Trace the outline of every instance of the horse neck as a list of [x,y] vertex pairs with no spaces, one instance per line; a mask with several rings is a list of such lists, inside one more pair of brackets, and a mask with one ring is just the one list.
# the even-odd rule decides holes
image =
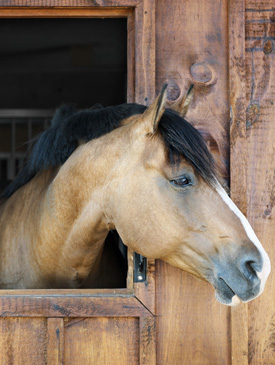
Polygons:
[[[40,222],[39,244],[35,248],[38,259],[47,263],[47,267],[55,271],[59,278],[64,278],[64,282],[70,279],[74,282],[81,283],[92,270],[96,271],[106,237],[110,228],[105,212],[105,190],[104,183],[106,167],[106,157],[103,157],[99,147],[96,143],[90,143],[79,147],[59,170],[56,176],[49,185],[43,197]],[[103,158],[105,162],[105,168],[103,168]]]

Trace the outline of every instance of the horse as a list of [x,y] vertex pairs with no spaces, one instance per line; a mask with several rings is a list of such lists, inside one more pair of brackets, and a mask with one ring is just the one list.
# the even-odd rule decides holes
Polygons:
[[110,107],[96,107],[79,111],[73,106],[61,106],[55,114],[50,127],[40,135],[33,147],[29,160],[23,169],[2,195],[0,211],[0,289],[29,288],[80,288],[89,278],[98,278],[104,243],[109,231],[116,230],[126,246],[144,257],[162,260],[198,278],[209,282],[214,287],[217,300],[226,305],[234,305],[252,300],[262,293],[270,270],[270,260],[247,220],[229,197],[218,174],[214,160],[199,132],[184,119],[190,93],[175,104],[166,109],[167,93],[165,84],[160,94],[150,106],[135,104],[126,104]]

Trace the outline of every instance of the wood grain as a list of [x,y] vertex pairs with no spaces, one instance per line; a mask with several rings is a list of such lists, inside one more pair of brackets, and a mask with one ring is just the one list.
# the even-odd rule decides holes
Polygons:
[[155,72],[156,68],[155,51],[155,0],[144,0],[139,3],[135,9],[135,68],[135,102],[146,105],[148,105],[155,99]]
[[136,69],[135,60],[135,17],[134,12],[130,12],[132,13],[128,15],[127,20],[127,29],[128,27],[127,36],[127,84],[128,82],[127,89],[127,102],[131,103],[135,102],[135,67]]
[[140,301],[133,296],[127,296],[123,297],[115,296],[83,296],[79,295],[63,296],[33,296],[16,295],[12,296],[0,296],[0,317],[78,317],[96,317],[100,316],[113,317],[122,317],[133,316],[138,317],[142,315],[148,315],[148,311]]
[[88,9],[84,8],[30,8],[25,7],[11,8],[5,8],[0,3],[0,18],[49,18],[53,17],[58,18],[68,18],[89,17],[93,18],[94,17],[107,18],[126,17],[131,14],[132,10],[131,8],[94,8],[92,7]]
[[[244,0],[230,0],[229,17],[229,82],[230,92],[229,92],[231,112],[230,131],[230,190],[232,199],[243,213],[246,214],[247,205],[246,186],[247,153],[246,132],[246,116],[245,112],[246,108],[245,57],[245,4]],[[242,364],[244,365],[248,363],[248,309],[247,305],[243,305],[231,310],[231,351],[232,365],[237,364]]]
[[[274,48],[275,34],[275,26],[274,22],[275,14],[274,2],[266,1],[256,1],[247,0],[246,5],[246,23],[245,27],[246,35],[246,82],[248,107],[247,112],[247,139],[248,149],[247,154],[248,158],[247,165],[247,192],[248,200],[247,215],[257,235],[269,254],[272,263],[275,259],[275,233],[274,216],[275,194],[275,150],[274,146],[275,132],[274,120],[275,114],[274,102],[275,98],[275,52]],[[249,324],[248,328],[249,342],[249,363],[254,365],[275,364],[275,278],[273,269],[267,283],[266,288],[262,296],[249,304]]]
[[198,128],[207,132],[216,141],[222,161],[227,171],[229,166],[229,122],[228,83],[228,11],[226,2],[213,0],[204,2],[198,0],[192,1],[169,1],[169,11],[165,0],[159,0],[156,12],[156,88],[158,93],[164,83],[168,82],[170,93],[169,99],[172,103],[185,94],[191,83],[195,84],[194,98],[189,108],[186,119]]
[[69,319],[65,321],[65,352],[64,359],[65,364],[76,364],[74,365],[93,364],[101,365],[110,364],[122,364],[120,365],[138,364],[139,360],[139,322],[137,318],[88,318],[86,319]]
[[140,317],[139,325],[140,331],[140,337],[139,341],[140,341],[139,364],[142,365],[151,365],[156,364],[156,349],[155,326],[155,319],[152,315],[148,317]]
[[229,309],[216,301],[213,288],[208,284],[197,280],[189,275],[183,274],[179,269],[173,268],[161,261],[157,261],[157,287],[156,291],[157,321],[157,364],[173,364],[177,365],[188,364],[203,365],[201,364],[214,365],[222,365],[231,363],[230,355],[229,328]]
[[1,364],[35,364],[39,365],[46,364],[46,359],[47,353],[46,349],[47,339],[47,328],[46,319],[42,318],[0,318],[0,360]]
[[78,8],[85,7],[132,7],[137,5],[141,1],[137,0],[117,0],[119,1],[113,0],[1,0],[1,6],[6,7],[42,7],[40,8],[47,7],[74,7]]
[[229,69],[230,91],[231,122],[230,131],[230,175],[231,197],[242,212],[246,215],[246,176],[247,156],[246,133],[246,116],[245,112],[246,108],[245,71],[245,30],[244,26],[245,18],[245,5],[244,0],[232,0],[230,3],[230,35],[229,40],[230,60]]
[[64,363],[64,322],[63,318],[48,318],[47,321],[47,331],[48,335],[47,350],[47,363],[50,364],[56,364],[60,365]]

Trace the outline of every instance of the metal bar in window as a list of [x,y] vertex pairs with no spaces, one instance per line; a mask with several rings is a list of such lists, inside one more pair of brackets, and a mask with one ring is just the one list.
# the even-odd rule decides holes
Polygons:
[[30,117],[35,118],[50,118],[54,115],[54,110],[52,109],[0,109],[0,118],[26,118]]

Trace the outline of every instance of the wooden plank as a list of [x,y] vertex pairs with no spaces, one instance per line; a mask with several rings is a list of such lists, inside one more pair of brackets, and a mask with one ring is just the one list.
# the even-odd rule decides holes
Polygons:
[[137,5],[141,0],[1,0],[1,6],[10,7],[42,7],[40,8],[47,7],[78,7],[76,8],[85,7],[112,7],[116,6],[125,7],[133,7]]
[[0,360],[1,364],[33,364],[42,365],[46,364],[46,356],[47,332],[46,319],[42,318],[0,318]]
[[[274,217],[275,195],[275,164],[274,159],[275,151],[274,147],[275,131],[274,119],[275,113],[275,107],[274,103],[275,97],[275,52],[274,48],[275,36],[275,26],[274,22],[275,12],[274,1],[263,0],[259,1],[248,0],[245,7],[250,10],[246,12],[246,80],[247,96],[249,103],[247,110],[247,118],[249,122],[247,132],[248,159],[247,164],[247,193],[249,197],[247,211],[248,218],[260,240],[268,252],[272,263],[275,259],[275,232]],[[273,269],[267,283],[264,293],[256,300],[249,304],[249,322],[248,331],[249,345],[248,350],[249,364],[254,365],[275,364],[274,350],[275,328],[275,310],[274,306],[275,290],[275,278]]]
[[269,11],[273,12],[275,8],[274,4],[274,0],[250,0],[246,2],[246,8],[249,12],[253,12],[258,11],[258,12]]
[[230,156],[231,166],[230,164],[231,197],[242,212],[246,215],[246,176],[247,156],[246,133],[246,116],[245,112],[246,108],[245,75],[245,51],[244,4],[244,0],[232,0],[230,3],[230,24],[229,52],[230,56],[229,73],[230,99],[231,115],[230,138]]
[[8,290],[0,289],[0,299],[2,295],[3,296],[17,296],[21,295],[26,296],[58,296],[70,297],[79,296],[79,297],[84,296],[88,297],[97,296],[116,296],[120,297],[129,296],[133,296],[134,294],[133,288],[123,288],[121,289],[20,289],[16,290],[12,289]]
[[110,296],[106,297],[94,296],[90,297],[84,296],[33,296],[16,295],[12,296],[0,296],[0,317],[77,317],[95,317],[99,316],[114,317],[138,317],[142,315],[148,315],[147,309],[133,296],[124,297]]
[[47,364],[58,365],[63,364],[64,362],[64,322],[63,318],[48,318],[47,321],[48,342],[47,345]]
[[136,39],[135,46],[135,63],[136,67],[135,74],[135,102],[147,105],[154,101],[155,95],[155,23],[155,0],[142,0],[135,9],[135,35]]
[[248,364],[248,304],[243,304],[239,306],[231,309],[230,323],[231,327],[230,336],[231,334],[231,351],[232,365],[238,365],[236,364],[243,365]]
[[127,103],[131,103],[135,102],[135,19],[134,12],[132,12],[129,16],[128,14],[127,23],[127,29],[128,27],[127,36],[127,84],[128,82],[127,89]]
[[[247,205],[246,194],[246,179],[247,157],[246,128],[246,117],[245,112],[246,108],[245,71],[245,31],[244,16],[245,4],[244,0],[231,0],[229,11],[229,77],[231,117],[230,136],[230,177],[231,197],[243,213],[246,214]],[[248,364],[248,309],[247,305],[243,305],[231,310],[231,349],[232,365],[237,364]]]
[[141,365],[152,365],[156,364],[156,341],[155,334],[156,336],[155,329],[156,331],[155,324],[155,318],[151,316],[149,317],[140,317],[139,325],[140,331],[140,338],[139,343],[140,341],[139,363]]
[[138,364],[139,353],[138,318],[89,318],[87,319],[69,319],[65,321],[65,364],[73,364],[77,365],[90,364],[119,364],[121,365]]
[[85,8],[81,9],[82,8],[26,8],[22,7],[16,8],[6,8],[0,5],[0,18],[49,18],[53,17],[58,18],[75,18],[84,17],[97,18],[95,17],[106,18],[126,17],[131,14],[132,10],[131,8],[88,8],[90,9]]
[[179,269],[173,268],[167,264],[157,260],[156,269],[156,305],[157,363],[159,365],[173,364],[186,365],[220,365],[231,364],[230,354],[229,331],[229,308],[217,302],[215,298],[214,291],[211,285],[198,280],[189,275],[182,273]]
[[174,0],[169,2],[169,9],[166,1],[161,0],[157,2],[156,17],[156,66],[156,83],[157,93],[161,90],[163,84],[168,82],[168,102],[172,103],[185,94],[191,83],[195,84],[195,94],[187,115],[187,120],[211,137],[217,146],[223,166],[223,173],[228,172],[229,162],[229,126],[228,81],[228,10],[225,2],[212,0],[204,2],[198,0],[190,1],[178,1]]
[[[219,154],[224,162],[226,171],[229,164],[229,137],[228,72],[228,11],[227,2],[214,0],[204,2],[199,0],[187,1],[172,0],[167,7],[167,1],[158,0],[156,11],[156,78],[157,92],[165,82],[169,83],[169,99],[171,103],[183,96],[191,83],[195,83],[195,92],[194,99],[188,111],[187,120],[212,137],[218,147]],[[216,302],[213,288],[208,284],[200,281],[157,260],[156,270],[157,364],[229,364],[231,360],[230,355],[229,332],[230,327],[228,308]]]

